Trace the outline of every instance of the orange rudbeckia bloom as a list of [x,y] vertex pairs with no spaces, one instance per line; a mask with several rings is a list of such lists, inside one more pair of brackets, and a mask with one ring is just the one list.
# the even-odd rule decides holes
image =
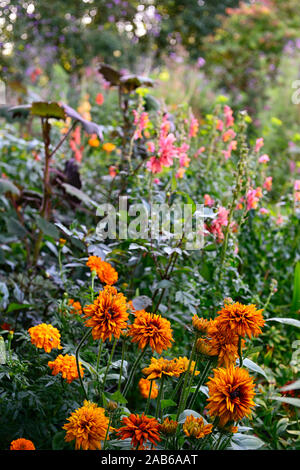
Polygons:
[[132,325],[130,325],[128,334],[132,337],[132,342],[137,343],[139,348],[142,349],[149,345],[153,352],[155,351],[160,355],[164,349],[165,350],[171,347],[173,341],[171,326],[169,320],[166,319],[157,314],[149,313],[144,310],[138,312]]
[[150,398],[153,399],[155,399],[158,395],[158,387],[155,381],[153,380],[151,381],[147,379],[143,378],[141,378],[138,384],[139,390],[143,398],[148,399],[150,391],[151,383],[152,381],[152,386]]
[[187,416],[185,421],[183,425],[183,430],[186,435],[186,436],[198,439],[203,438],[212,432],[212,424],[209,424],[205,425],[202,417],[195,417],[192,415],[188,415],[190,416]]
[[209,378],[207,383],[209,394],[207,410],[210,416],[219,418],[219,425],[223,427],[229,422],[236,422],[241,420],[242,418],[251,414],[251,410],[255,405],[253,399],[255,395],[255,386],[253,380],[246,369],[232,366],[228,368],[219,368],[213,370],[214,376]]
[[119,338],[122,331],[127,328],[127,322],[129,314],[127,311],[127,302],[126,298],[122,293],[118,293],[116,288],[112,286],[105,286],[93,303],[84,307],[84,317],[89,319],[84,323],[88,327],[92,327],[92,334],[94,339],[102,339],[104,342],[107,338],[111,342],[112,336]]
[[146,375],[148,380],[157,379],[162,377],[162,375],[172,377],[179,377],[184,371],[181,364],[177,362],[179,361],[176,359],[169,360],[161,357],[157,359],[152,356],[151,361],[149,366],[144,368],[142,372]]
[[143,413],[142,415],[132,414],[128,417],[123,417],[122,422],[124,426],[118,429],[117,432],[118,437],[123,440],[127,438],[131,438],[131,444],[134,449],[143,450],[147,447],[145,445],[148,441],[155,446],[161,439],[159,435],[160,425],[156,419],[147,417]]
[[[84,450],[97,450],[101,449],[101,441],[104,441],[109,423],[109,419],[105,415],[105,410],[92,402],[85,400],[82,407],[74,411],[68,419],[69,422],[64,425],[62,429],[66,430],[65,441],[69,442],[75,440],[75,450],[81,449]],[[108,435],[106,439],[109,439]]]
[[251,335],[255,337],[262,333],[261,328],[265,324],[262,314],[263,309],[257,310],[255,304],[248,305],[244,305],[238,302],[226,304],[218,313],[219,315],[216,320],[221,331],[226,334],[231,334],[233,333],[243,337],[247,336],[251,339]]

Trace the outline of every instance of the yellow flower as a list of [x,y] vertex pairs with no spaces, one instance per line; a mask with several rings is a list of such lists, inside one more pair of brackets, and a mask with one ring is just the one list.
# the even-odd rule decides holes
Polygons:
[[47,354],[53,349],[57,348],[58,349],[62,349],[60,342],[60,333],[58,329],[49,324],[43,323],[30,328],[29,327],[28,331],[31,337],[31,343],[35,345],[38,348],[44,349]]
[[[67,380],[68,384],[69,383],[78,378],[78,372],[76,362],[76,358],[71,355],[60,355],[53,361],[48,361],[48,365],[52,371],[52,375],[57,375],[60,373],[62,374],[62,378]],[[82,378],[84,374],[84,369],[82,368],[81,363],[79,363],[80,372]]]
[[97,450],[101,449],[101,443],[105,438],[109,422],[109,420],[105,415],[105,410],[97,406],[95,403],[85,400],[82,407],[74,411],[68,419],[69,422],[64,425],[63,428],[66,432],[65,441],[69,442],[75,440],[75,449],[90,450]]
[[116,149],[116,146],[114,144],[107,142],[108,143],[104,143],[102,147],[104,151],[107,151],[105,152],[109,153]]
[[185,421],[183,425],[183,430],[186,435],[186,436],[198,439],[203,438],[212,432],[212,424],[209,424],[205,425],[202,417],[197,418],[192,415],[188,415],[190,416],[187,416]]
[[82,314],[82,308],[80,302],[76,301],[73,300],[75,299],[69,299],[68,303],[69,303],[70,307],[71,305],[70,313],[80,315]]
[[99,292],[98,297],[94,300],[93,304],[88,305],[83,309],[85,314],[84,317],[88,319],[85,324],[88,327],[92,327],[92,334],[94,339],[101,339],[104,341],[108,338],[110,342],[113,336],[118,339],[122,331],[127,328],[127,323],[128,317],[126,297],[122,293],[118,293],[116,288],[112,286],[105,286],[103,290]]
[[[189,363],[189,359],[186,357],[179,357],[177,360],[178,365],[183,369],[183,372],[187,371]],[[191,364],[189,373],[194,374],[195,376],[199,375],[200,371],[196,370],[196,365],[195,361],[192,361]]]
[[209,378],[207,385],[208,385],[209,396],[208,400],[208,412],[210,416],[217,417],[219,418],[219,425],[223,428],[227,423],[240,421],[244,417],[250,415],[252,409],[255,405],[253,400],[255,393],[253,380],[249,375],[247,370],[232,365],[228,368],[219,368],[213,370],[214,376]]

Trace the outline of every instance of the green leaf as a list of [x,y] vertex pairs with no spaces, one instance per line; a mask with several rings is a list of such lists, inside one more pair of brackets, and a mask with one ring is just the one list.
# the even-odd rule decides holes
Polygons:
[[64,109],[57,103],[55,102],[33,102],[31,108],[31,115],[47,118],[61,119],[65,120],[66,116]]
[[257,449],[263,446],[264,442],[256,436],[246,435],[239,433],[235,433],[232,438],[231,447],[236,450],[252,450]]
[[170,407],[177,406],[177,403],[170,399],[164,399],[162,400],[161,401],[161,409],[166,409],[164,408]]
[[28,235],[28,232],[27,231],[19,221],[11,217],[6,220],[7,231],[11,234],[13,234],[19,237],[19,238],[23,238]]
[[299,327],[300,327],[300,321],[296,319],[292,318],[283,318],[273,317],[275,318],[270,318],[266,319],[266,323],[268,321],[275,321],[280,323],[294,326]]
[[0,178],[0,191],[1,195],[3,193],[9,192],[18,196],[20,195],[20,191],[11,181],[6,178]]
[[296,312],[300,310],[300,261],[298,261],[295,267],[294,279],[293,296],[292,302],[292,306],[291,308],[292,312]]
[[9,313],[13,311],[27,309],[32,307],[35,305],[30,304],[26,304],[10,303],[7,309],[6,313]]
[[121,404],[126,404],[127,402],[126,398],[125,398],[119,390],[118,390],[111,395],[111,400],[115,401]]
[[69,184],[65,183],[62,184],[68,194],[77,198],[86,204],[86,205],[91,206],[98,207],[98,204],[94,201],[86,194],[81,190]]
[[300,389],[300,379],[292,383],[285,386],[280,389],[282,391],[288,391],[293,390]]
[[300,407],[300,399],[298,398],[280,397],[272,397],[272,399],[277,401],[292,405],[298,407]]
[[52,238],[58,239],[59,237],[59,232],[55,225],[51,223],[39,216],[36,216],[36,222],[39,228],[41,229],[44,234]]
[[246,357],[243,361],[243,365],[253,371],[258,373],[262,375],[268,380],[268,378],[264,370],[258,365],[251,360],[247,358]]

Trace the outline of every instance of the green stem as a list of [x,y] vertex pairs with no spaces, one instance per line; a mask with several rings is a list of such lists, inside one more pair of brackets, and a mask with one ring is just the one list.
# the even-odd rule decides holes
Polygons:
[[188,393],[187,386],[189,379],[189,375],[193,359],[196,349],[196,345],[198,337],[198,335],[196,334],[189,362],[188,367],[184,375],[184,381],[183,385],[179,404],[178,409],[176,420],[177,422],[180,415],[184,408],[186,401],[186,396]]
[[118,338],[115,338],[111,352],[109,358],[105,372],[103,380],[101,390],[102,388],[102,392],[104,392],[105,384],[108,372],[109,369],[111,364],[114,353],[118,340]]
[[197,386],[192,398],[191,399],[188,406],[189,409],[193,409],[192,408],[199,392],[200,388],[203,384],[206,378],[211,365],[211,360],[208,360],[205,366],[199,381],[198,382]]
[[139,363],[142,359],[145,353],[146,349],[145,347],[138,356],[132,368],[127,382],[123,391],[123,396],[126,397],[128,391],[132,381],[133,376]]
[[151,397],[152,390],[153,384],[153,380],[151,380],[150,383],[150,387],[148,396],[145,410],[145,415],[147,415],[149,410]]
[[83,383],[80,371],[79,357],[79,353],[80,349],[84,342],[88,337],[91,333],[91,330],[87,330],[85,334],[78,345],[76,349],[75,355],[76,359],[76,364],[81,387],[84,393],[86,399],[88,399],[88,397]]
[[111,424],[113,416],[113,413],[110,413],[109,417],[109,421],[108,426],[107,428],[105,437],[103,445],[103,450],[107,449],[106,448],[107,440],[109,432],[109,431]]
[[120,372],[118,384],[118,391],[122,390],[121,389],[121,386],[123,370],[123,366],[125,353],[126,347],[126,342],[125,338],[123,338],[122,349],[122,354],[121,361]]
[[238,345],[239,362],[239,367],[242,367],[243,365],[242,348],[242,338],[243,337],[239,336]]
[[157,402],[155,416],[156,420],[161,414],[161,402],[163,395],[164,376],[163,374],[162,374],[160,386],[158,395],[157,400]]

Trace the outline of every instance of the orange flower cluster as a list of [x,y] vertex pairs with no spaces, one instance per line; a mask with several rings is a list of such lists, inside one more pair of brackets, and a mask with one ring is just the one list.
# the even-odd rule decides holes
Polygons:
[[24,438],[18,438],[20,439],[13,440],[10,445],[10,450],[22,450],[20,451],[27,450],[36,450],[34,445],[32,441]]
[[171,325],[169,321],[157,314],[149,313],[144,310],[136,312],[136,317],[132,325],[131,324],[128,333],[132,338],[132,342],[137,343],[139,348],[142,349],[149,345],[153,352],[155,351],[159,354],[161,354],[163,350],[170,348],[173,341]]
[[155,447],[161,439],[159,433],[160,429],[160,425],[156,419],[147,417],[143,413],[142,415],[132,414],[128,417],[123,417],[122,422],[125,425],[117,430],[117,434],[118,438],[123,440],[127,438],[131,438],[131,444],[134,449],[143,450],[147,448],[145,444],[149,441]]
[[29,327],[28,331],[31,337],[31,343],[35,345],[38,348],[44,349],[47,354],[53,349],[57,348],[58,349],[62,349],[60,342],[60,333],[58,329],[49,324],[43,323],[30,328]]
[[[139,390],[143,398],[148,399],[150,391],[151,383],[151,381],[147,379],[141,378],[138,384]],[[152,384],[152,386],[150,398],[153,399],[157,398],[158,394],[158,387],[155,381],[153,379]]]
[[82,313],[82,308],[80,302],[76,301],[73,300],[75,299],[69,299],[68,303],[69,303],[70,307],[71,305],[70,313],[77,315],[81,315],[83,312]]
[[262,315],[262,310],[257,310],[255,305],[244,305],[238,302],[227,302],[219,312],[215,320],[208,320],[194,316],[193,319],[193,327],[203,335],[197,340],[197,348],[198,352],[208,356],[218,357],[218,366],[223,366],[228,367],[236,362],[239,355],[238,346],[241,339],[241,348],[244,344],[244,336],[256,336],[261,333],[261,327],[265,324]]
[[223,427],[230,422],[235,422],[240,420],[244,417],[250,415],[252,409],[255,405],[253,400],[255,393],[253,380],[249,375],[247,369],[231,366],[228,368],[223,368],[213,369],[214,377],[209,377],[208,384],[207,382],[209,392],[208,405],[208,412],[210,416],[219,418],[219,425]]
[[183,430],[186,435],[186,436],[198,439],[203,438],[212,432],[212,424],[209,424],[205,425],[202,417],[195,417],[192,415],[188,415],[190,416],[187,416],[185,421],[183,425]]
[[92,271],[96,271],[98,277],[101,282],[106,285],[112,285],[116,283],[118,279],[118,274],[116,270],[112,267],[110,263],[103,261],[100,257],[94,256],[90,256],[86,264],[90,269]]
[[119,339],[122,330],[126,329],[128,317],[126,297],[122,293],[118,293],[115,287],[106,285],[102,291],[100,291],[98,296],[93,303],[84,307],[84,317],[89,319],[84,323],[88,327],[92,327],[92,334],[94,339],[101,339],[105,342],[108,338],[110,342],[113,336]]
[[110,420],[105,415],[105,410],[97,406],[95,403],[85,400],[82,407],[74,411],[68,419],[69,422],[64,425],[62,429],[66,430],[65,441],[68,442],[75,440],[75,450],[81,449],[84,450],[97,450],[101,449],[101,443],[105,438]]
[[[62,356],[64,355],[60,355],[53,361],[48,361],[48,365],[52,371],[52,375],[57,375],[60,373],[62,374],[62,378],[67,380],[68,383],[71,383],[73,380],[78,379],[78,372],[76,362],[76,357],[69,355]],[[79,365],[81,377],[83,377],[84,373],[84,369],[82,367],[80,363]]]

